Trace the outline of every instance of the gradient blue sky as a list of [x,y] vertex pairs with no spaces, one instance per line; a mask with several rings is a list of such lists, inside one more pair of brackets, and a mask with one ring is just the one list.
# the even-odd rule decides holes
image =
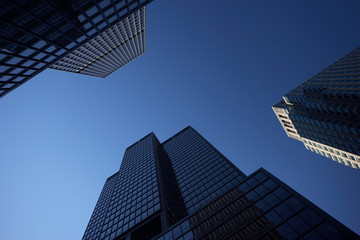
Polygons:
[[191,124],[196,129],[246,174],[250,174],[262,166],[334,217],[359,234],[360,195],[359,190],[360,172],[344,166],[306,150],[302,144],[287,137],[271,108],[282,96],[356,47],[360,45],[360,4],[358,0],[247,1],[243,0],[213,1],[200,0],[192,1],[156,0],[147,7],[147,50],[143,55],[105,79],[96,78],[52,70],[46,70],[0,100],[0,194],[0,239],[69,240],[81,239],[106,178],[118,170],[125,148],[153,130],[161,142]]

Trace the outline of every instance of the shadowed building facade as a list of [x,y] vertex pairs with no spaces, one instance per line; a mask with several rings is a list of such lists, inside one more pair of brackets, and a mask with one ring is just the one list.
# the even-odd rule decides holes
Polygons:
[[188,240],[193,239],[292,239],[296,238],[309,239],[358,239],[357,235],[297,193],[264,169],[260,169],[248,176],[243,173],[236,167],[197,132],[192,127],[187,127],[163,143],[159,142],[155,135],[151,133],[127,148],[119,171],[107,179],[82,239],[113,239],[120,240],[159,239],[163,240],[172,239]]
[[302,142],[308,150],[315,152],[331,159],[337,162],[356,169],[360,170],[360,46],[342,58],[284,96],[282,101],[273,106],[274,112],[282,125],[288,136]]
[[22,1],[6,0],[0,2],[0,98],[6,94],[49,67],[60,70],[100,77],[105,77],[132,60],[145,51],[145,5],[153,0],[104,0],[100,1],[86,0],[77,1],[73,0],[56,1],[42,0],[28,0]]

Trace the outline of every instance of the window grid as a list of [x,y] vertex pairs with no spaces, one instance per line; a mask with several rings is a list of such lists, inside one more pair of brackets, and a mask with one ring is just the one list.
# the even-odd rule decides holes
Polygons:
[[[151,216],[160,210],[160,202],[158,185],[155,164],[154,146],[153,141],[154,135],[149,135],[126,150],[121,166],[116,178],[110,199],[108,201],[108,207],[101,225],[100,239],[112,239],[122,234],[132,227]],[[86,230],[83,239],[92,239],[93,234]]]
[[191,128],[189,128],[175,138],[163,144],[164,148],[170,159],[186,206],[189,212],[192,213],[209,202],[213,198],[220,195],[228,189],[232,187],[237,183],[242,180],[242,178],[238,171],[232,167],[224,157],[220,154],[199,135],[196,131]]
[[166,232],[161,234],[154,239],[158,240],[177,239],[235,239],[325,239],[351,239],[351,232],[348,236],[337,223],[312,206],[300,196],[295,195],[275,179],[264,170],[260,169],[235,187],[227,192],[184,220],[175,225]]
[[[124,50],[113,51],[102,56],[96,64],[80,61],[79,56],[77,62],[68,57],[63,58],[71,53],[75,54],[77,49],[116,24],[132,15],[126,22],[123,32],[131,36],[125,45],[132,47],[133,55],[137,56],[145,51],[145,15],[144,6],[153,0],[140,1],[136,0],[105,0],[100,2],[91,0],[56,2],[44,0],[26,0],[21,5],[11,1],[5,1],[0,4],[0,53],[0,98],[5,95],[61,59],[59,70],[79,73],[79,61],[85,69],[81,69],[83,74],[100,77],[104,77],[116,70],[115,65],[108,69],[109,59],[117,63],[118,68],[132,60],[128,58],[121,61],[119,56],[124,55]],[[115,41],[103,36],[102,40],[97,41],[96,45],[112,46],[108,43]],[[90,11],[94,6],[95,12]],[[41,62],[45,65],[37,65]]]

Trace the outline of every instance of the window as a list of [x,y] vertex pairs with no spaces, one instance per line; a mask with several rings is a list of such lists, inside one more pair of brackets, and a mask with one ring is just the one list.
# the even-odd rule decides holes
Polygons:
[[42,40],[39,41],[32,45],[34,48],[38,48],[39,49],[46,45],[46,42]]
[[90,17],[94,15],[94,14],[98,12],[98,8],[97,10],[96,6],[93,7],[86,11],[86,14]]
[[17,57],[14,57],[7,61],[8,63],[14,65],[19,63],[22,59]]

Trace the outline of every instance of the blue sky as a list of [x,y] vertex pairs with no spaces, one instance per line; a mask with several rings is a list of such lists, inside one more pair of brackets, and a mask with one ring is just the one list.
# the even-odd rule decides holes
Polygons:
[[147,7],[147,49],[144,54],[105,79],[96,78],[52,70],[46,70],[0,100],[0,160],[0,239],[55,239],[81,239],[106,178],[118,170],[125,148],[153,130],[161,142],[190,124],[197,130],[247,175],[259,168],[263,167],[285,182],[318,206],[359,234],[360,195],[359,190],[360,172],[344,166],[306,150],[302,144],[287,137],[271,108],[282,96],[356,47],[360,45],[360,2],[356,0],[252,1],[174,1],[156,0]]

